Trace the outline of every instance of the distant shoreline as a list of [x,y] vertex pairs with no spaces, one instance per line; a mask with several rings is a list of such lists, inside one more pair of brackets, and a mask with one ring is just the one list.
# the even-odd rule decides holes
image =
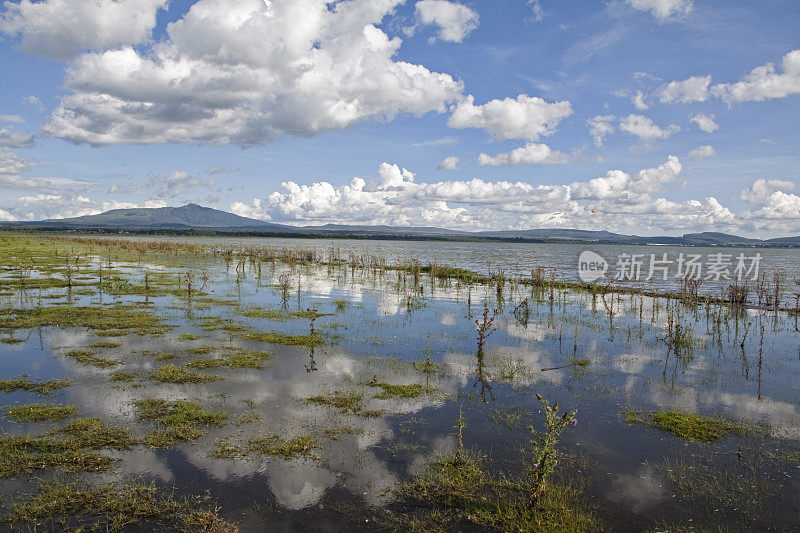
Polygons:
[[618,235],[614,234],[608,239],[574,239],[554,237],[544,238],[517,236],[499,236],[483,235],[398,233],[330,230],[310,230],[309,228],[260,230],[232,228],[163,228],[59,227],[55,225],[33,225],[36,223],[2,223],[0,227],[0,232],[61,235],[179,237],[237,237],[302,239],[306,240],[325,239],[392,241],[484,242],[532,244],[564,244],[710,247],[731,248],[774,248],[789,249],[800,248],[800,237],[790,237],[767,240],[746,239],[751,242],[718,242],[700,237],[704,234],[694,234],[691,238],[662,236],[649,237]]

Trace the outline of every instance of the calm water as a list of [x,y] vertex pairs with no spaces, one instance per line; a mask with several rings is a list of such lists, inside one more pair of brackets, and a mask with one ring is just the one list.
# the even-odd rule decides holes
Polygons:
[[[776,272],[784,276],[783,305],[794,308],[795,300],[794,295],[800,291],[800,250],[775,248],[690,247],[670,246],[636,246],[618,245],[458,242],[327,239],[145,237],[126,237],[135,240],[157,240],[184,241],[227,246],[233,243],[243,246],[270,247],[284,247],[314,251],[326,257],[330,249],[337,249],[345,259],[349,254],[362,255],[377,255],[386,259],[389,266],[416,257],[424,266],[430,262],[468,269],[483,275],[500,271],[511,277],[530,277],[531,271],[539,267],[555,270],[556,279],[579,281],[578,262],[581,253],[587,250],[597,253],[610,264],[606,277],[599,279],[597,283],[641,287],[663,291],[676,291],[679,287],[679,256],[699,255],[700,275],[704,280],[698,291],[702,293],[722,294],[736,278],[737,258],[743,253],[745,270],[741,279],[747,279],[753,284],[752,277],[762,276],[770,281]],[[640,256],[641,266],[636,280],[616,279],[619,273],[631,274],[631,269],[621,266],[620,256]],[[722,254],[719,276],[707,269],[717,254]],[[753,259],[758,254],[758,268],[749,272]],[[651,255],[655,261],[652,280],[647,280],[651,273]],[[667,280],[659,266],[667,266]]]
[[[485,453],[492,468],[511,473],[522,471],[530,438],[529,425],[542,426],[535,392],[578,412],[579,424],[565,433],[561,450],[573,458],[563,475],[585,483],[584,497],[609,529],[617,531],[656,529],[665,525],[742,530],[792,529],[800,518],[800,446],[800,339],[793,316],[759,309],[732,316],[727,309],[675,306],[668,314],[666,301],[624,296],[605,304],[588,294],[533,292],[527,288],[466,287],[423,279],[421,294],[410,276],[319,266],[260,265],[245,262],[243,271],[214,257],[148,259],[146,263],[120,261],[111,254],[90,259],[110,264],[119,278],[140,284],[145,270],[177,277],[190,270],[208,277],[204,291],[218,301],[189,302],[173,295],[149,298],[155,313],[177,328],[163,336],[123,336],[119,349],[88,348],[100,338],[89,329],[48,327],[9,332],[25,342],[0,346],[1,377],[72,378],[72,385],[46,401],[76,405],[84,416],[97,416],[144,436],[153,425],[138,420],[133,402],[146,397],[200,401],[207,409],[226,411],[229,421],[223,428],[209,428],[204,438],[166,450],[141,446],[123,454],[103,481],[141,476],[186,494],[209,493],[241,531],[375,528],[376,520],[396,505],[392,488],[422,471],[433,458],[456,448],[452,427],[461,407],[468,422],[464,444]],[[559,277],[572,279],[582,246],[376,241],[236,239],[241,245],[290,246],[385,256],[389,263],[411,257],[488,272],[493,269],[524,277],[535,266],[558,267]],[[713,443],[688,442],[652,426],[626,423],[622,412],[673,409],[766,426],[756,437],[727,437]],[[308,334],[308,319],[276,320],[243,316],[252,307],[280,309],[284,302],[277,284],[283,274],[293,281],[287,306],[290,312],[314,307],[325,314],[314,325],[328,341],[314,350],[243,340],[234,334],[202,326],[212,316],[253,329]],[[209,369],[202,372],[223,377],[222,381],[185,385],[158,384],[147,377],[160,366],[220,355],[231,349],[269,349],[275,354],[264,369]],[[273,433],[286,437],[311,434],[320,441],[316,459],[245,458],[217,460],[211,453],[220,440],[233,443]],[[0,302],[6,309],[63,303],[79,305],[143,302],[145,297],[94,293],[68,296],[62,289],[5,293]],[[305,401],[334,390],[364,393],[364,410],[383,411],[383,416],[365,417]],[[786,250],[762,250],[764,269],[783,268],[789,279],[800,275],[800,253]],[[411,399],[380,399],[380,389],[367,385],[372,378],[393,384],[424,384],[427,393]],[[483,357],[476,357],[475,321],[486,305],[499,311]],[[107,370],[81,365],[63,355],[72,349],[92,349],[124,364]],[[677,355],[666,339],[670,320],[692,330],[692,347]],[[32,490],[24,480],[13,478],[0,483],[4,503]],[[1,429],[11,433],[37,433],[48,424],[20,424],[4,418]],[[0,396],[3,406],[41,400],[28,392]],[[121,369],[136,373],[136,384],[109,383],[110,373]],[[427,356],[440,367],[434,374],[420,373],[412,366]],[[600,255],[616,256],[627,247],[592,247]],[[191,354],[197,346],[211,346],[210,354]],[[176,359],[161,362],[153,355],[169,352]],[[227,239],[196,239],[208,244],[228,244]],[[688,251],[658,246],[658,254]],[[691,253],[718,253],[720,249],[691,249]],[[714,483],[679,484],[687,478]],[[652,253],[648,247],[631,249],[630,253]],[[187,333],[201,336],[193,341],[179,336]],[[527,316],[517,309],[527,300]],[[586,358],[586,367],[571,364]]]

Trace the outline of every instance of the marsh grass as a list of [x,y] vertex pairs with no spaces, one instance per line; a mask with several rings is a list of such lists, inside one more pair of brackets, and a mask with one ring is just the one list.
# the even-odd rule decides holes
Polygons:
[[135,333],[139,335],[160,335],[166,332],[171,326],[166,325],[158,318],[147,311],[143,311],[136,307],[119,305],[110,307],[82,307],[58,305],[28,309],[12,309],[0,312],[0,321],[3,329],[28,329],[39,327],[55,326],[61,328],[78,327],[84,327],[101,332],[115,332]]
[[20,390],[34,393],[42,395],[49,395],[53,392],[68,387],[70,383],[68,379],[45,381],[34,381],[23,377],[21,378],[4,379],[0,380],[0,392],[10,393]]
[[294,335],[277,332],[248,331],[248,332],[239,333],[239,337],[244,340],[274,344],[287,345],[293,345],[310,347],[314,347],[318,346],[324,342],[322,338],[316,335]]
[[71,436],[80,448],[127,450],[139,442],[125,429],[107,424],[101,419],[96,417],[74,419],[65,425],[60,432]]
[[30,527],[47,524],[72,531],[95,531],[116,532],[133,526],[145,530],[176,530],[184,532],[236,533],[238,528],[223,521],[215,511],[202,509],[197,500],[178,500],[171,496],[161,496],[154,484],[131,483],[125,484],[109,484],[96,487],[80,482],[71,483],[56,480],[45,483],[38,487],[36,493],[26,501],[13,503],[7,516],[1,522],[11,526],[26,524]]
[[648,424],[673,434],[681,438],[691,441],[713,442],[732,434],[743,436],[764,432],[767,428],[763,426],[755,426],[735,422],[719,417],[705,417],[700,415],[672,410],[653,412],[648,415],[641,411],[624,411],[623,415],[625,422],[631,424]]
[[466,452],[460,459],[453,455],[440,456],[432,462],[421,476],[405,482],[394,491],[400,500],[395,505],[399,512],[394,515],[394,525],[399,529],[409,529],[413,531],[454,530],[479,528],[500,531],[549,531],[580,532],[597,530],[600,524],[580,499],[580,489],[567,485],[552,485],[532,506],[527,498],[530,490],[527,478],[511,478],[501,474],[493,475],[484,471],[483,458],[475,452]]
[[149,376],[151,380],[161,383],[184,384],[193,384],[210,382],[215,381],[222,380],[222,377],[198,373],[173,364],[168,364],[160,367]]
[[382,399],[403,398],[407,399],[419,397],[427,391],[424,386],[420,384],[396,385],[378,381],[375,376],[373,379],[366,383],[367,386],[380,388],[381,392],[376,395],[375,398]]
[[31,404],[5,407],[5,415],[9,418],[19,421],[24,422],[61,421],[75,414],[77,410],[74,406],[51,405],[42,403],[35,403]]
[[223,425],[227,417],[227,412],[212,412],[201,408],[198,403],[185,401],[168,402],[162,399],[146,398],[133,402],[139,412],[139,420],[151,421],[163,427],[151,431],[145,439],[145,444],[152,447],[167,448],[183,441],[193,441],[203,436],[203,432],[199,430],[197,426],[210,427],[218,427]]
[[70,358],[83,365],[92,366],[99,368],[109,368],[121,365],[120,361],[99,356],[96,355],[96,352],[89,350],[72,350],[63,354],[67,357]]
[[247,350],[237,351],[225,354],[220,358],[208,358],[195,360],[185,365],[195,369],[207,369],[225,367],[233,369],[255,369],[259,370],[264,368],[264,362],[270,360],[274,354],[267,351]]
[[5,337],[1,339],[0,338],[0,342],[11,345],[25,342],[25,340],[23,339],[18,338],[14,337]]
[[111,374],[108,379],[112,382],[133,383],[136,381],[136,373],[119,370]]

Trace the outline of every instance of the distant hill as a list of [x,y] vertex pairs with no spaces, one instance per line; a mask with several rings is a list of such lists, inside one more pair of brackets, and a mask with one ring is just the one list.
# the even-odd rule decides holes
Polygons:
[[104,228],[210,228],[217,229],[240,228],[282,228],[286,226],[243,217],[235,214],[190,203],[180,207],[115,209],[103,213],[72,218],[54,219],[28,223],[37,226],[66,227]]
[[507,230],[474,232],[428,227],[408,227],[349,225],[334,224],[298,227],[272,223],[243,217],[227,212],[192,204],[179,207],[118,209],[94,215],[63,219],[55,219],[33,222],[14,222],[0,223],[0,227],[53,231],[82,231],[183,234],[188,233],[211,235],[237,235],[283,237],[417,240],[426,239],[456,241],[507,241],[520,242],[654,245],[800,247],[800,236],[778,238],[766,240],[745,238],[733,235],[715,232],[692,233],[679,236],[659,236],[651,237],[619,234],[603,231],[560,229]]

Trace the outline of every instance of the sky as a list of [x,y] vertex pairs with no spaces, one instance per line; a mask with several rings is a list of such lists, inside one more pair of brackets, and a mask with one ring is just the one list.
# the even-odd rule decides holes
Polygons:
[[800,3],[796,0],[521,0],[461,1],[431,0],[0,0],[0,220],[35,220],[86,215],[117,208],[179,206],[191,202],[263,220],[294,225],[347,224],[430,226],[465,230],[573,228],[646,235],[678,235],[706,230],[758,237],[800,236]]

